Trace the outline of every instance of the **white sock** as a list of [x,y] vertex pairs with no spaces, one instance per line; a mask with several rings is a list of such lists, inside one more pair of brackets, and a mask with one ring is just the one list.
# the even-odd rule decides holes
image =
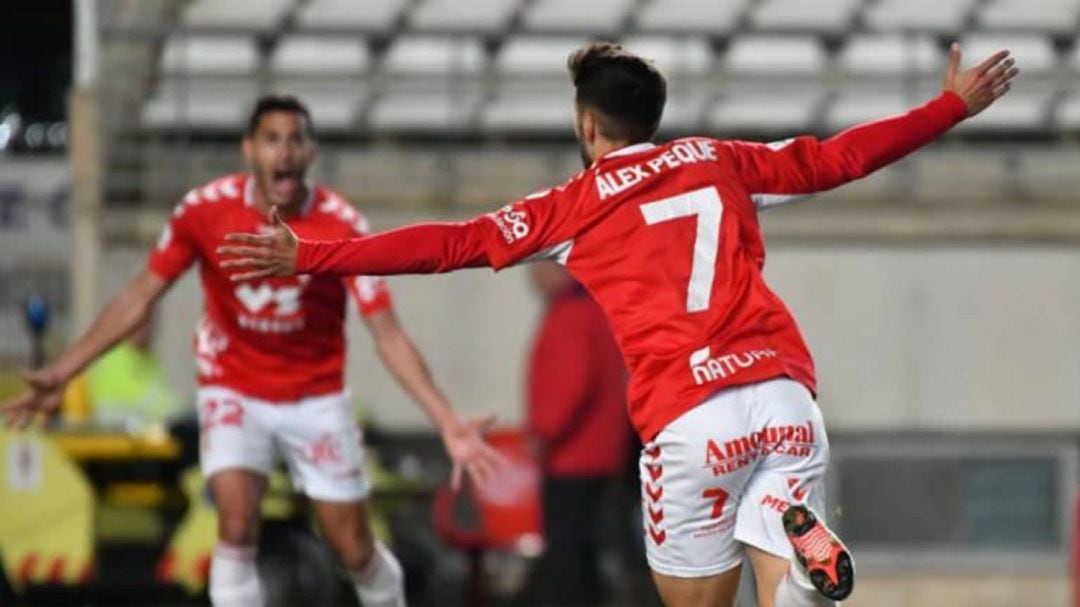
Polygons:
[[792,561],[788,572],[779,583],[776,590],[774,603],[776,607],[832,607],[838,604],[819,593],[813,585],[803,568],[796,562]]
[[364,570],[359,572],[349,572],[349,576],[353,582],[356,593],[363,607],[405,607],[404,578],[402,569],[400,564],[394,556],[383,544],[376,542],[374,554]]
[[255,563],[256,551],[255,546],[239,546],[219,542],[214,551],[211,562],[209,585],[209,594],[213,607],[263,607],[264,602],[263,594]]

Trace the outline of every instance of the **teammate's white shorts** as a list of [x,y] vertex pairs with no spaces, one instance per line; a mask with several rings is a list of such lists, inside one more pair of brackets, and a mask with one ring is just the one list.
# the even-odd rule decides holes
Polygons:
[[269,476],[279,456],[285,461],[294,487],[313,499],[336,502],[358,501],[366,498],[369,490],[364,464],[363,438],[352,412],[347,393],[338,393],[302,399],[294,402],[270,403],[220,387],[204,387],[197,390],[197,406],[200,429],[200,462],[203,475],[208,479],[221,470],[241,468]]
[[793,554],[780,517],[791,503],[805,503],[821,515],[824,511],[824,475],[829,458],[829,446],[820,412],[807,388],[790,379],[776,379],[722,390],[669,424],[643,449],[640,460],[646,551],[650,568],[660,574],[681,577],[705,577],[733,569],[743,562],[743,543],[788,559]]

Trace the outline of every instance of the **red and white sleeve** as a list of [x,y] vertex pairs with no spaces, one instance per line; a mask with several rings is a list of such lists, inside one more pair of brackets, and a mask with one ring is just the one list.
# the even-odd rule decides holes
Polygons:
[[154,248],[148,256],[147,264],[150,270],[159,277],[167,281],[173,281],[187,270],[194,262],[197,252],[192,225],[192,212],[190,207],[182,201],[175,209],[171,218],[164,228]]

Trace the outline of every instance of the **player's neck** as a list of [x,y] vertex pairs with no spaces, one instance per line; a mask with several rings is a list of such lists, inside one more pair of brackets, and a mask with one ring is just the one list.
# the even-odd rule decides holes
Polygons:
[[610,153],[629,146],[633,144],[629,143],[631,142],[610,140],[603,138],[598,138],[593,149],[593,160],[602,158]]
[[[280,212],[283,217],[297,216],[301,214],[304,206],[310,195],[310,186],[305,180],[290,201],[278,207]],[[267,200],[267,198],[261,188],[257,186],[254,189],[254,196],[255,208],[261,213],[269,215],[272,206]]]

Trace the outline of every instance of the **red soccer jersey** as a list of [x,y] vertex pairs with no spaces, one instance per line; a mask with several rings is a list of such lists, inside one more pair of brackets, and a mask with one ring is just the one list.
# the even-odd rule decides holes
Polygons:
[[562,187],[537,194],[492,214],[485,234],[487,255],[496,269],[530,257],[559,256],[605,311],[631,374],[629,397],[630,416],[641,435],[646,439],[721,388],[787,375],[815,391],[814,364],[792,316],[763,280],[764,247],[752,196],[759,193],[792,191],[789,183],[755,183],[744,166],[772,150],[764,147],[695,137],[658,146],[647,144],[628,147],[602,158]]
[[[197,260],[205,299],[204,313],[195,332],[195,353],[199,385],[223,386],[271,402],[289,401],[342,390],[345,351],[344,326],[346,291],[352,292],[362,314],[367,315],[391,307],[391,298],[383,278],[371,277],[295,277],[233,283],[219,267],[215,250],[228,232],[260,232],[271,228],[265,216],[254,207],[254,179],[247,175],[230,175],[190,191],[178,205],[148,261],[149,268],[161,278],[172,282]],[[286,222],[299,236],[310,238],[351,238],[369,233],[367,220],[336,193],[314,185],[301,213]]]
[[536,193],[493,213],[467,223],[417,225],[350,242],[301,242],[297,256],[298,272],[428,273],[484,265],[500,268],[530,259],[553,258],[562,261],[605,311],[631,374],[629,405],[631,419],[644,442],[718,389],[786,375],[815,391],[814,364],[791,314],[761,276],[766,255],[755,209],[800,195],[826,190],[863,176],[923,146],[966,117],[967,109],[959,96],[945,92],[927,104],[902,115],[860,125],[822,142],[810,136],[769,144],[689,138],[661,145],[639,144],[610,153],[560,187]]

